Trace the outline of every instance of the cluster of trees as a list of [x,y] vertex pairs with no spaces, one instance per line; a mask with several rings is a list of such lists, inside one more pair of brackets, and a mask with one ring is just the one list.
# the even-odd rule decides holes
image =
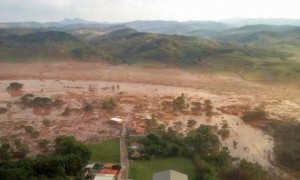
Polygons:
[[58,107],[62,106],[64,102],[63,101],[59,99],[53,100],[51,98],[45,97],[36,97],[32,94],[26,94],[20,98],[22,104],[28,107],[50,107],[48,106]]
[[206,116],[211,117],[213,114],[213,108],[212,104],[210,100],[205,100],[205,112]]
[[17,82],[14,82],[10,83],[10,84],[7,88],[8,91],[18,91],[22,89],[23,85],[23,84]]
[[255,120],[265,120],[267,118],[268,114],[266,111],[260,108],[255,108],[251,111],[244,112],[246,113],[241,117],[244,121],[249,122]]
[[300,170],[300,123],[296,121],[279,121],[273,120],[270,124],[270,125],[274,131],[275,145],[274,150],[277,161],[282,165],[291,169],[298,171]]
[[23,158],[27,156],[25,155],[29,152],[29,148],[27,144],[22,142],[21,140],[17,138],[17,139],[10,140],[7,138],[1,138],[0,145],[0,160],[6,161],[10,159],[11,158]]
[[[110,99],[105,99],[100,106],[102,109],[110,111],[114,110],[118,105],[117,102],[112,98],[108,98]],[[99,108],[99,105],[97,105],[90,103],[85,103],[83,107],[83,110],[87,112],[93,111],[94,108],[98,106]],[[66,109],[65,111],[70,111]],[[114,88],[116,87],[114,86],[113,86]],[[66,112],[67,114],[69,113],[67,112]]]
[[39,131],[35,130],[33,126],[29,125],[28,125],[24,127],[26,133],[31,134],[29,135],[33,138],[37,138],[40,134]]
[[180,96],[173,100],[172,107],[173,105],[173,111],[176,112],[181,112],[186,108],[188,107],[187,103],[185,102],[185,98],[183,93],[182,92],[181,96]]
[[204,111],[206,116],[211,117],[213,114],[213,109],[212,102],[209,100],[205,100],[203,105],[198,101],[188,102],[186,99],[186,98],[182,92],[181,96],[177,97],[172,101],[168,101],[166,100],[161,103],[162,107],[162,108],[164,111],[173,112],[183,112],[189,110],[195,115],[199,115]]
[[[31,158],[25,158],[17,161],[13,161],[10,159],[9,152],[10,146],[6,143],[2,143],[0,149],[0,179],[6,180],[17,179],[48,179],[46,178],[55,179],[66,179],[67,176],[79,176],[80,171],[84,164],[89,160],[91,153],[87,147],[83,144],[77,141],[74,137],[70,136],[59,136],[55,141],[55,152],[46,156],[39,156]],[[47,141],[41,141],[42,147]]]
[[258,164],[249,162],[245,160],[239,160],[231,157],[227,148],[225,147],[221,148],[221,143],[216,133],[216,129],[214,126],[204,125],[199,125],[201,126],[191,131],[185,136],[184,136],[173,129],[169,127],[166,132],[164,129],[154,131],[145,138],[139,141],[145,145],[142,152],[144,159],[155,158],[173,157],[180,156],[189,158],[194,160],[197,175],[197,179],[202,180],[229,179],[227,180],[236,179],[252,180],[255,179],[263,179],[267,177],[267,172]]

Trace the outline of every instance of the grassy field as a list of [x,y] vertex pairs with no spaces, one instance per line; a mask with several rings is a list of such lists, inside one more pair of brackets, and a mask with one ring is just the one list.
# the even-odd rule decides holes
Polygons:
[[119,162],[120,160],[119,143],[119,139],[117,138],[115,139],[108,140],[93,144],[89,144],[87,145],[90,150],[91,150],[92,154],[90,160],[92,161],[111,162]]
[[[204,60],[209,63],[214,65],[206,67],[210,72],[220,74],[220,73],[224,74],[225,71],[232,72],[237,72],[242,75],[245,79],[250,80],[295,80],[299,79],[300,75],[300,63],[294,60],[282,60],[277,58],[265,57],[254,57],[243,55],[236,53],[230,53],[228,54],[218,55],[205,58]],[[201,65],[200,68],[204,69]]]
[[129,168],[129,178],[135,180],[142,180],[140,179],[147,180],[151,180],[152,178],[153,173],[157,172],[171,169],[188,175],[189,180],[194,180],[196,179],[195,174],[195,168],[193,163],[191,160],[184,158],[177,157],[175,158],[157,159],[146,161],[135,161],[131,160],[130,163]]

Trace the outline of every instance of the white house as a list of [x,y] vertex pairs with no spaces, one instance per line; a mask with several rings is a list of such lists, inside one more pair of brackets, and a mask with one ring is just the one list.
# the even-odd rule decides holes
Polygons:
[[185,174],[172,170],[168,170],[159,172],[153,174],[153,176],[152,180],[188,180],[188,176]]

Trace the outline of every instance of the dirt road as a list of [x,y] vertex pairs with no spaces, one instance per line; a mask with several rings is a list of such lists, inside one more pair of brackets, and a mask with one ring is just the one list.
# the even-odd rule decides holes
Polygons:
[[128,154],[125,141],[127,131],[126,124],[125,122],[123,125],[122,133],[121,131],[120,144],[120,158],[122,169],[120,175],[120,180],[126,180],[128,176],[129,166]]

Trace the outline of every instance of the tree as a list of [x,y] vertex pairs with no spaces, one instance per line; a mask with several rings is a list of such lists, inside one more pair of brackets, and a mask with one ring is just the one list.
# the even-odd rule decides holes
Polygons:
[[62,155],[71,154],[75,154],[79,155],[82,163],[86,163],[89,159],[91,154],[90,150],[83,144],[75,140],[76,139],[72,136],[60,136],[55,139],[56,146],[55,149],[56,154]]
[[174,129],[178,131],[180,131],[182,129],[183,123],[181,121],[178,121],[174,122]]
[[2,161],[8,161],[10,158],[10,151],[9,153],[10,148],[10,144],[7,142],[1,142],[0,151],[0,161],[1,159],[0,163]]
[[197,179],[202,180],[214,180],[219,179],[218,176],[216,169],[211,165],[206,162],[207,161],[202,160],[200,156],[197,153],[194,158],[194,162],[197,170]]
[[187,126],[190,128],[192,128],[198,123],[193,119],[189,119],[191,120],[188,120]]
[[184,110],[185,109],[187,105],[185,103],[185,98],[183,93],[182,92],[181,96],[180,96],[173,100],[173,111],[180,111],[180,112]]
[[233,180],[237,180],[241,179],[246,180],[262,180],[266,178],[267,174],[267,173],[259,164],[250,162],[244,159],[242,160],[241,160],[236,168],[234,168],[226,174],[225,173],[224,179]]
[[210,100],[205,100],[205,110],[206,116],[211,117],[213,114],[212,109],[213,111],[213,107],[212,104]]
[[247,122],[254,120],[265,120],[268,115],[268,113],[262,109],[258,108],[254,108],[256,109],[253,109],[253,111],[249,111],[245,112],[245,113],[242,117],[243,120]]
[[24,128],[26,132],[27,133],[31,133],[29,134],[33,133],[34,129],[34,127],[30,125],[26,125],[28,126],[24,126],[26,127]]
[[51,121],[48,119],[44,119],[43,121],[43,125],[47,127],[50,127],[51,125]]
[[25,95],[20,98],[22,103],[28,106],[29,104],[30,106],[34,98],[34,95],[32,94],[27,94]]
[[151,119],[147,119],[145,124],[145,128],[148,133],[150,133],[154,132],[157,128],[158,124],[157,121],[153,115]]
[[201,153],[204,155],[206,155],[209,153],[218,152],[220,147],[220,142],[218,138],[218,136],[213,133],[213,126],[205,125],[200,125],[200,127],[194,130],[189,132],[186,138],[190,145],[193,146],[196,151],[196,152]]
[[201,103],[199,102],[192,102],[192,106],[191,111],[195,113],[196,112],[200,111],[201,109]]
[[53,102],[51,98],[45,97],[36,97],[32,100],[31,104],[32,106],[37,107],[41,107],[52,106],[53,104]]
[[12,90],[13,91],[18,91],[22,89],[23,85],[23,84],[17,82],[14,82],[10,83],[10,84],[7,88],[8,91]]

